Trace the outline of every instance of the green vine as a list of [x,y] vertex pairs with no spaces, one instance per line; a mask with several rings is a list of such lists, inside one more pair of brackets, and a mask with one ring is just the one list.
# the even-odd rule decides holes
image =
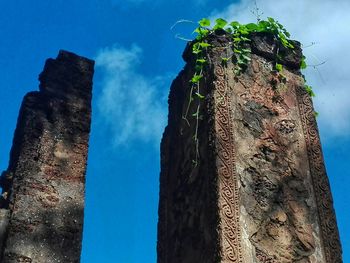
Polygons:
[[[200,116],[201,101],[206,98],[201,93],[201,82],[204,77],[203,73],[205,68],[208,63],[208,48],[212,48],[208,41],[209,35],[219,31],[228,35],[232,38],[232,55],[228,55],[221,58],[223,66],[227,66],[228,62],[231,60],[235,62],[234,72],[237,77],[246,69],[251,59],[251,47],[250,49],[251,36],[256,33],[267,33],[272,35],[274,39],[282,44],[284,48],[291,50],[295,48],[290,38],[290,34],[281,23],[270,17],[265,20],[261,20],[259,16],[256,23],[242,24],[236,21],[228,22],[221,18],[215,19],[215,23],[211,28],[211,22],[208,18],[204,18],[199,21],[197,27],[194,31],[197,35],[192,44],[192,52],[195,57],[195,68],[194,73],[190,81],[190,94],[185,112],[182,118],[190,127],[188,117],[192,103],[197,102],[196,111],[190,115],[195,118],[195,133],[193,137],[195,144],[195,157],[193,161],[194,166],[197,166],[199,162],[199,148],[198,131]],[[274,70],[280,83],[286,83],[286,78],[283,74],[283,65],[279,63],[281,56],[277,49],[277,58],[274,64]],[[304,77],[304,87],[306,91],[311,97],[315,96],[311,86],[307,85]],[[304,55],[299,68],[304,70],[307,66]]]
[[210,30],[205,28],[208,26],[207,21],[209,20],[201,20],[199,23],[200,26],[194,31],[199,34],[196,36],[197,42],[193,44],[192,48],[192,52],[195,56],[195,72],[193,76],[190,81],[191,85],[189,100],[187,106],[185,113],[182,118],[186,121],[186,123],[190,126],[188,119],[189,110],[192,102],[195,100],[199,101],[197,103],[196,112],[192,113],[192,117],[195,117],[195,133],[193,137],[195,144],[195,158],[193,161],[194,166],[197,166],[199,161],[199,146],[198,133],[199,121],[201,117],[200,112],[201,101],[206,97],[201,94],[200,87],[200,82],[203,77],[203,72],[204,68],[207,63],[206,54],[207,48],[212,46],[206,42],[205,38],[209,34]]

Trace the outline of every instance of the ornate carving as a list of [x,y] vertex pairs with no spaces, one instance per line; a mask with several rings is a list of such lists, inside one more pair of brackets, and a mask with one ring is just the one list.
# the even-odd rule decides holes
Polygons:
[[215,127],[216,135],[217,161],[218,183],[220,218],[221,222],[220,223],[221,248],[222,262],[242,263],[241,240],[241,236],[239,222],[239,196],[237,179],[237,175],[235,171],[235,156],[233,128],[230,116],[231,111],[230,100],[227,90],[227,82],[225,78],[225,72],[223,67],[219,65],[215,65],[215,74],[217,78],[215,82],[215,95],[214,99],[216,104],[215,111]]
[[311,99],[305,90],[301,87],[297,87],[296,90],[298,105],[301,117],[308,155],[309,159],[310,171],[313,182],[315,194],[315,198],[317,203],[319,220],[325,258],[325,262],[342,263],[342,254],[338,231],[337,227],[330,188],[324,164],[319,136],[317,125],[314,115],[314,111]]

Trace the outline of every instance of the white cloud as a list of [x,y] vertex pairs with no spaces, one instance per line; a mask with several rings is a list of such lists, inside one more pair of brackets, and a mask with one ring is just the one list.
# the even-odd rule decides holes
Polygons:
[[[271,16],[280,21],[288,30],[292,34],[292,38],[299,40],[306,46],[313,42],[318,44],[304,49],[308,64],[317,64],[321,62],[326,61],[324,65],[318,67],[318,71],[310,68],[306,71],[306,77],[309,84],[314,87],[316,95],[314,99],[315,108],[320,114],[318,121],[322,133],[330,137],[347,136],[350,131],[350,96],[349,92],[350,74],[350,53],[348,47],[350,40],[350,1],[348,0],[296,0],[292,1],[288,0],[266,0],[262,1],[258,1],[259,8],[264,12],[263,17]],[[244,0],[238,3],[229,5],[226,9],[212,14],[213,18],[221,17],[231,21],[235,20],[244,23],[253,22],[257,19],[251,12],[254,6],[254,1],[250,0]]]
[[142,55],[142,51],[137,45],[133,45],[131,48],[127,49],[118,46],[102,49],[98,54],[96,58],[96,66],[102,73],[102,91],[98,101],[98,109],[104,124],[112,130],[114,143],[116,145],[126,145],[131,142],[153,142],[158,147],[159,143],[166,121],[167,112],[166,109],[166,97],[169,85],[168,81],[169,77],[161,77],[149,78],[137,72],[137,68],[140,63],[140,58]]

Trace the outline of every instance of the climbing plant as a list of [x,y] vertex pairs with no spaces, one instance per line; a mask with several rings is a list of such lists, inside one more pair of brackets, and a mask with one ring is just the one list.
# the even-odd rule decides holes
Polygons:
[[[232,50],[231,55],[221,57],[222,65],[226,67],[230,60],[234,61],[234,72],[237,77],[246,69],[251,58],[251,50],[250,46],[251,38],[255,33],[266,33],[272,35],[275,40],[282,44],[285,49],[294,50],[295,48],[290,38],[290,33],[276,20],[270,17],[265,20],[261,20],[259,15],[256,23],[242,24],[236,21],[228,22],[221,18],[216,19],[213,25],[208,18],[204,18],[199,21],[197,26],[194,31],[196,36],[191,45],[193,54],[195,58],[195,66],[194,73],[190,81],[190,94],[184,114],[181,118],[190,126],[189,115],[195,118],[195,131],[193,138],[195,145],[195,158],[193,161],[194,166],[197,166],[199,161],[199,146],[198,133],[199,121],[201,117],[200,112],[201,102],[205,97],[201,92],[201,80],[203,79],[205,66],[208,64],[208,49],[212,47],[208,40],[210,35],[220,32],[226,34],[231,38]],[[280,62],[282,56],[278,48],[276,56],[278,58],[274,61],[273,70],[278,74],[278,81],[285,82],[286,78],[283,74],[283,66]],[[311,86],[307,85],[304,77],[304,87],[306,91],[311,97],[315,96]],[[304,55],[300,64],[300,69],[305,69],[307,66]],[[195,112],[190,114],[190,107],[196,100],[197,104]]]

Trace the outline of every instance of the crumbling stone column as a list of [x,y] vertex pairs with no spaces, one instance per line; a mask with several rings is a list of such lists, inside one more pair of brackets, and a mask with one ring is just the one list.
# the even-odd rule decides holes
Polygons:
[[1,176],[1,183],[3,190],[0,213],[0,219],[5,218],[0,224],[0,240],[2,243],[2,263],[18,262],[48,263],[59,262],[80,262],[84,205],[85,175],[90,127],[93,66],[93,61],[65,51],[61,51],[56,59],[47,59],[43,73],[39,75],[40,85],[40,91],[31,92],[26,95],[21,106],[11,152],[9,167]]
[[[193,137],[196,127],[195,118],[190,119],[190,126],[182,118],[186,112],[190,94],[190,80],[194,73],[195,60],[191,52],[191,45],[184,51],[184,58],[187,63],[184,69],[173,82],[169,97],[169,120],[162,139],[161,152],[160,194],[157,253],[159,263],[206,263],[223,262],[246,263],[338,263],[342,262],[341,250],[332,199],[323,159],[320,142],[311,99],[304,87],[304,81],[299,70],[302,56],[299,42],[294,42],[295,50],[287,50],[271,36],[267,34],[252,35],[251,50],[251,61],[244,72],[239,75],[234,74],[235,62],[230,60],[225,66],[221,58],[231,56],[230,37],[223,35],[210,35],[209,42],[212,46],[208,51],[208,63],[200,87],[205,99],[199,102],[201,107],[198,130],[199,150],[199,164],[194,166],[192,162],[196,157],[196,149]],[[274,64],[278,58],[283,65],[283,70],[280,74],[274,70]],[[198,104],[195,99],[190,106],[190,114],[195,112]],[[282,56],[277,58],[277,49]]]

